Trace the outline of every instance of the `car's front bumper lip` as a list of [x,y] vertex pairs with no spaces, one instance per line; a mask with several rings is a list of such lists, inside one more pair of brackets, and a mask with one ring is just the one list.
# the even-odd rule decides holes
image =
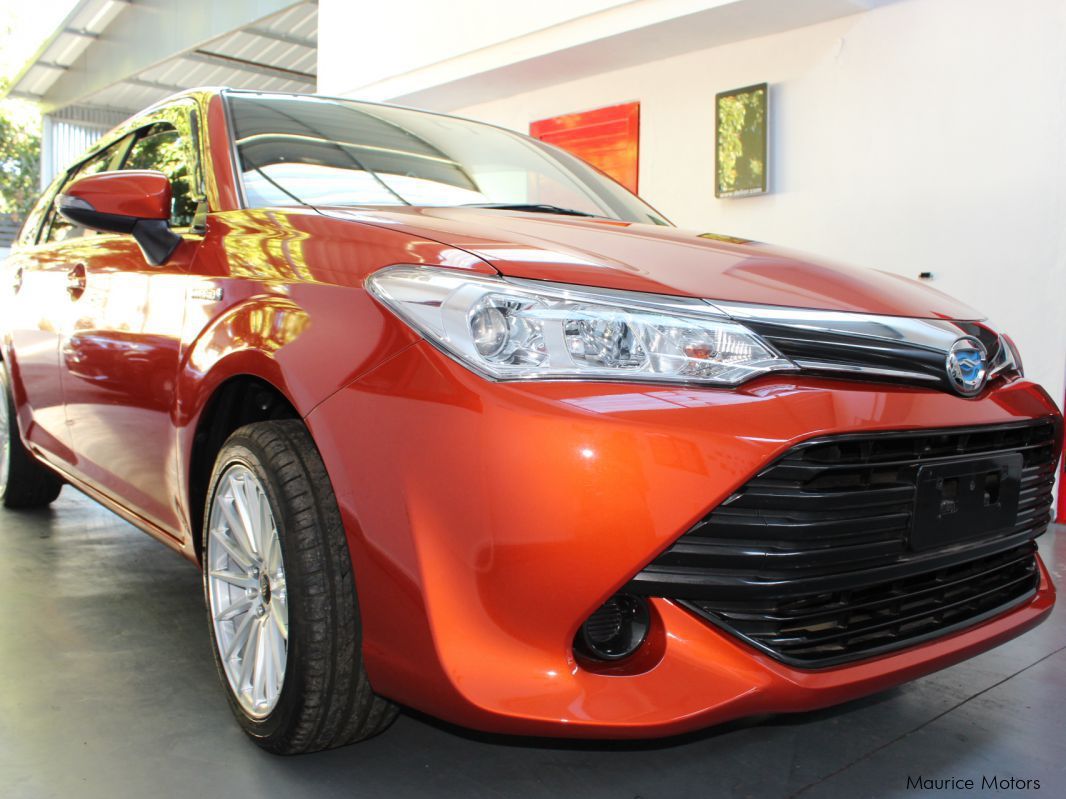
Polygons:
[[[559,725],[518,718],[498,718],[486,725],[490,729],[519,733],[582,737],[637,738],[675,735],[747,716],[810,711],[850,701],[929,674],[975,656],[1028,631],[1045,620],[1054,606],[1055,592],[1042,565],[1042,586],[1028,602],[980,625],[890,655],[826,669],[793,669],[709,625],[667,600],[654,600],[665,625],[671,630],[667,652],[659,669],[640,688],[629,715],[617,714],[617,701],[598,701],[594,693],[584,696],[589,717]],[[684,685],[691,705],[703,705],[695,712],[668,717],[666,712],[645,712],[644,708],[666,711],[670,707],[669,697]]]
[[788,668],[667,600],[653,600],[666,637],[662,657],[634,674],[593,673],[576,663],[570,646],[578,626],[590,613],[694,523],[770,461],[803,439],[841,432],[997,424],[1058,414],[1045,392],[1024,380],[1002,386],[975,400],[908,388],[780,376],[764,378],[736,391],[568,382],[513,384],[484,382],[424,342],[406,350],[324,402],[307,418],[333,481],[347,529],[361,604],[364,656],[376,691],[440,717],[476,728],[525,734],[633,737],[672,734],[753,713],[803,710],[844,701],[950,665],[1022,632],[1047,616],[1055,597],[1045,570],[1036,597],[1004,614],[959,632],[875,659],[819,670]]

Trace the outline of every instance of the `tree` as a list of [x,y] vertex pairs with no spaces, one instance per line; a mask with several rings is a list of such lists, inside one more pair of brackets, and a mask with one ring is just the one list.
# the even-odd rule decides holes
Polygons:
[[35,124],[20,120],[16,114],[11,113],[7,103],[0,103],[0,213],[8,213],[21,220],[27,215],[39,194],[40,158],[40,133]]

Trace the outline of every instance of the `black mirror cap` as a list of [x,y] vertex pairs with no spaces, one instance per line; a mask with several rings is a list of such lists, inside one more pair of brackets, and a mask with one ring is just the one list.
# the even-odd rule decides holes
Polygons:
[[56,198],[56,207],[58,212],[71,223],[94,230],[124,234],[132,234],[148,263],[153,266],[161,266],[167,262],[182,240],[181,236],[171,230],[167,220],[147,219],[99,212],[88,202],[82,198],[61,194]]
[[73,224],[91,229],[105,232],[124,233],[132,233],[138,219],[134,217],[106,213],[98,211],[86,200],[72,195],[61,194],[56,198],[55,205],[58,213]]

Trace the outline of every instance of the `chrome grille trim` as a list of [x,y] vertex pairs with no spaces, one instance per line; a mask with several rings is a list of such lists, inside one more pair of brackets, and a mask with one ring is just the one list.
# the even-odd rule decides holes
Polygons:
[[995,331],[980,321],[954,321],[733,303],[708,300],[709,304],[755,332],[770,346],[805,372],[870,379],[890,380],[939,388],[955,393],[947,375],[946,360],[954,344],[962,338],[974,338],[982,343],[988,355],[987,370],[990,379],[1016,368],[1010,350]]
[[886,343],[903,344],[945,353],[960,336],[970,335],[963,326],[972,327],[982,320],[964,321],[952,321],[847,312],[709,301],[712,305],[736,321],[753,322],[847,337],[854,337]]
[[939,377],[933,375],[894,369],[887,369],[849,364],[837,363],[819,360],[792,359],[797,366],[806,371],[832,371],[850,373],[858,376],[885,377],[936,383],[941,382]]

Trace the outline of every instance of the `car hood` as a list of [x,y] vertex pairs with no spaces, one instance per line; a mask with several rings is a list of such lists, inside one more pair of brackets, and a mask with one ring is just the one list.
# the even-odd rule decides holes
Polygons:
[[358,208],[319,208],[327,216],[399,230],[472,253],[506,276],[724,301],[922,318],[978,320],[983,316],[972,308],[921,283],[891,273],[832,264],[789,253],[757,243],[660,226],[551,214],[475,208]]

